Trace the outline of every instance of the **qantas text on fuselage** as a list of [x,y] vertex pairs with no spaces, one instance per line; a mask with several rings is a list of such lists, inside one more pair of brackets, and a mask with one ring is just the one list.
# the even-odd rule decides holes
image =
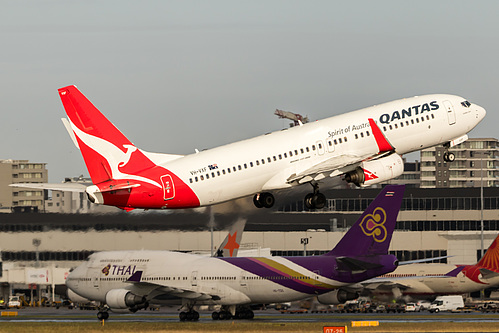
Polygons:
[[[188,208],[211,205],[252,195],[256,207],[271,207],[275,202],[274,196],[278,191],[304,184],[311,185],[312,192],[305,197],[305,205],[309,208],[322,208],[327,200],[318,188],[339,185],[343,181],[352,182],[359,186],[367,186],[385,181],[398,176],[403,173],[403,162],[400,155],[436,145],[452,146],[467,140],[467,135],[487,114],[483,108],[458,96],[441,94],[420,96],[393,101],[287,129],[184,156],[167,154],[149,153],[137,148],[73,85],[58,90],[69,120],[68,127],[71,135],[81,151],[94,185],[87,187],[86,191],[90,200],[96,203],[116,206],[128,210],[136,208]],[[448,161],[454,160],[452,154],[447,153]]]

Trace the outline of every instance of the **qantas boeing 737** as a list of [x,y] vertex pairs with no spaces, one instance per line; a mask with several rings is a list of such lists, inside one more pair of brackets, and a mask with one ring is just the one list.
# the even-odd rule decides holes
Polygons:
[[159,304],[182,305],[188,310],[180,313],[180,320],[195,320],[200,316],[193,307],[204,304],[221,305],[221,310],[213,313],[213,319],[228,319],[232,317],[248,319],[254,317],[249,305],[294,301],[317,296],[321,302],[331,304],[345,301],[359,296],[348,289],[354,284],[393,271],[398,265],[397,257],[387,254],[403,196],[404,185],[387,185],[357,221],[331,251],[321,256],[295,257],[250,257],[242,258],[210,257],[167,251],[114,251],[94,253],[86,261],[71,272],[66,283],[70,290],[85,299],[101,302],[107,306],[100,308],[98,319],[107,319],[109,309],[116,312],[133,312],[148,307],[149,303]]
[[[458,96],[440,94],[420,96],[393,101],[295,127],[184,156],[167,154],[149,153],[137,148],[73,85],[59,89],[59,94],[69,119],[64,121],[75,143],[81,152],[94,185],[79,189],[85,191],[93,203],[116,206],[129,211],[134,208],[153,209],[188,208],[212,205],[252,195],[256,206],[269,208],[273,206],[276,192],[303,184],[310,184],[312,192],[305,196],[305,205],[309,208],[323,208],[327,199],[319,190],[319,185],[328,187],[328,181],[342,180],[366,187],[402,175],[403,165],[401,155],[436,145],[453,146],[467,140],[467,135],[486,115],[485,109]],[[451,162],[455,157],[447,152],[445,158]],[[56,186],[49,188],[67,190],[67,187]]]

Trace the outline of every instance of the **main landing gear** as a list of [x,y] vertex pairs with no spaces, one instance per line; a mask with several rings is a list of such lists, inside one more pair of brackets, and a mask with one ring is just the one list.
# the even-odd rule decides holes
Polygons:
[[254,205],[258,208],[270,208],[274,205],[275,201],[274,197],[271,193],[265,192],[262,193],[258,193],[254,195],[253,200]]
[[323,194],[319,192],[319,187],[317,183],[310,183],[313,187],[313,193],[310,193],[305,196],[304,203],[306,208],[311,209],[320,209],[324,208],[325,205],[327,200],[324,194]]
[[193,310],[188,310],[190,311],[183,311],[179,313],[179,317],[180,321],[195,321],[199,320],[199,314],[197,311]]
[[237,309],[234,316],[232,316],[231,312],[227,310],[222,308],[220,311],[216,311],[212,313],[212,319],[215,320],[220,320],[241,319],[253,319],[254,317],[254,313],[251,309],[245,308]]

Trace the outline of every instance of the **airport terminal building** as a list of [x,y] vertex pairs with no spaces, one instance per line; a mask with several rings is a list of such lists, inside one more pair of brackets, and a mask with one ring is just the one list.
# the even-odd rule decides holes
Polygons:
[[[212,239],[209,226],[210,216],[207,210],[175,212],[146,212],[107,214],[44,214],[36,213],[2,214],[0,239],[3,270],[1,279],[4,295],[18,288],[22,289],[31,281],[39,281],[32,276],[44,274],[41,285],[62,284],[70,269],[76,266],[90,254],[96,251],[117,250],[165,250],[209,253],[221,243],[230,224],[239,218],[245,218],[247,222],[241,245],[242,249],[255,249],[270,248],[272,255],[303,255],[305,250],[308,255],[319,255],[332,249],[348,228],[378,194],[379,189],[347,190],[328,191],[327,195],[330,199],[326,208],[320,211],[307,211],[298,203],[284,205],[274,211],[253,209],[243,213],[234,212],[214,213],[215,226]],[[480,188],[444,189],[429,189],[407,188],[390,249],[402,261],[441,256],[452,256],[441,262],[460,264],[472,264],[477,262],[481,248],[481,211]],[[485,251],[499,232],[499,188],[484,188],[483,231]],[[246,205],[253,204],[248,199]]]

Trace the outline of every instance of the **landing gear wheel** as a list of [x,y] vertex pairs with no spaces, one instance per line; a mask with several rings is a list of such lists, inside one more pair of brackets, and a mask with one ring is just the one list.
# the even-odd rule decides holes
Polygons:
[[304,201],[305,207],[308,209],[313,209],[315,208],[312,201],[314,194],[312,193],[310,193],[306,195]]
[[275,200],[274,196],[270,193],[266,192],[262,193],[257,193],[253,198],[253,202],[257,208],[270,208],[274,205],[275,201]]
[[323,209],[326,203],[326,199],[325,195],[321,193],[318,193],[313,196],[312,201],[313,204],[316,209]]
[[444,161],[449,162],[454,162],[455,160],[455,154],[450,152],[444,152],[443,157]]
[[215,320],[219,320],[220,318],[220,313],[215,311],[215,312],[212,313],[212,319]]
[[99,311],[97,314],[97,318],[100,320],[107,320],[109,317],[109,313],[106,311]]
[[318,192],[316,193],[311,193],[307,194],[304,200],[305,207],[308,209],[320,209],[324,208],[325,205],[327,200],[324,194]]
[[179,313],[179,317],[180,321],[195,321],[199,320],[199,313],[196,311],[191,310],[186,312],[183,311]]
[[260,199],[260,195],[259,193],[254,195],[253,200],[254,205],[258,208],[263,208],[263,204],[260,202],[259,197]]

